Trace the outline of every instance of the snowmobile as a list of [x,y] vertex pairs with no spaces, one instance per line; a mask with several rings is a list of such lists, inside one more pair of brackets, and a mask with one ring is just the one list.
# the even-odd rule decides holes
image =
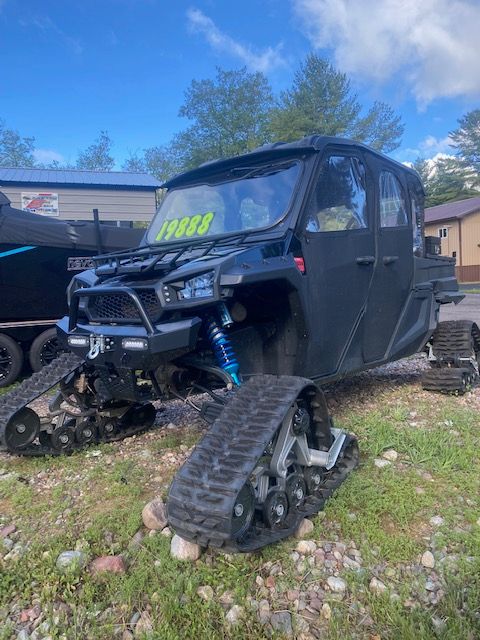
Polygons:
[[144,234],[140,229],[120,228],[96,223],[92,221],[70,222],[62,221],[13,208],[7,196],[0,192],[0,388],[8,386],[16,380],[21,371],[26,355],[33,371],[37,371],[54,359],[59,351],[55,324],[68,310],[64,293],[74,273],[92,267],[91,254],[117,250],[137,246]]
[[[444,384],[443,376],[461,386],[475,374],[479,339],[473,324],[449,327],[456,344],[446,356],[436,336],[440,305],[461,301],[452,259],[430,253],[423,226],[423,189],[416,172],[361,144],[338,138],[312,136],[293,143],[267,145],[242,156],[210,162],[166,182],[167,193],[139,248],[93,258],[96,268],[75,276],[69,287],[69,315],[58,323],[58,336],[70,350],[0,400],[0,439],[10,452],[23,455],[61,454],[93,442],[115,440],[151,427],[155,418],[154,400],[183,399],[199,411],[211,427],[172,481],[167,504],[170,524],[185,539],[231,551],[248,552],[290,535],[304,516],[317,512],[358,463],[357,439],[334,425],[319,385],[413,354],[429,345],[433,384]],[[59,390],[50,402],[48,416],[42,418],[27,405],[59,383]]]

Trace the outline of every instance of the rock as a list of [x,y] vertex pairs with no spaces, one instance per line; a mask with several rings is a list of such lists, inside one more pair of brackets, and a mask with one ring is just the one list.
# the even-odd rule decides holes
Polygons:
[[440,516],[433,516],[429,521],[432,526],[440,526],[444,523],[444,519]]
[[396,450],[392,449],[388,449],[381,454],[382,458],[390,462],[395,462],[398,458],[398,453]]
[[258,605],[258,619],[261,624],[265,624],[269,622],[270,618],[270,606],[268,600],[262,599]]
[[166,537],[172,537],[172,532],[169,527],[164,527],[166,528],[162,529],[161,534],[162,535]]
[[233,626],[237,625],[240,621],[244,614],[244,608],[238,605],[233,605],[226,615],[226,621],[229,625]]
[[143,637],[145,636],[150,637],[153,633],[153,623],[150,615],[147,611],[143,611],[140,615],[140,617],[135,627],[135,637]]
[[298,539],[302,539],[312,533],[314,528],[314,525],[312,521],[306,518],[300,522],[300,523],[294,535]]
[[30,608],[22,610],[20,614],[20,620],[22,623],[35,620],[41,615],[41,608],[38,604]]
[[6,537],[0,540],[0,541],[4,549],[8,550],[7,551],[11,550],[14,546],[14,541],[9,538]]
[[377,458],[375,459],[374,460],[374,465],[379,468],[384,468],[390,465],[391,463],[390,461],[382,458]]
[[59,571],[63,573],[78,572],[85,568],[88,562],[88,557],[85,552],[74,550],[69,550],[61,553],[56,560],[56,566]]
[[274,576],[270,575],[266,578],[265,582],[265,586],[270,589],[274,588],[276,584],[276,581]]
[[176,534],[172,537],[171,544],[171,549],[170,549],[172,557],[184,561],[195,561],[199,559],[201,555],[201,547],[198,545],[185,540]]
[[293,637],[293,632],[291,614],[287,611],[279,611],[281,612],[276,612],[271,615],[270,622],[274,630],[288,637]]
[[423,553],[421,560],[421,563],[424,567],[429,568],[434,568],[435,564],[435,560],[433,554],[429,551],[428,550]]
[[91,562],[90,569],[93,574],[106,573],[124,573],[126,570],[125,562],[121,554],[116,556],[103,556],[99,557]]
[[144,537],[144,533],[142,530],[138,530],[131,539],[128,544],[128,550],[131,552],[137,552],[141,548]]
[[144,506],[142,513],[142,519],[144,524],[148,529],[161,530],[165,528],[167,524],[166,504],[160,499],[155,499]]
[[213,588],[209,585],[205,585],[198,587],[197,592],[196,592],[199,597],[205,601],[210,601],[212,600],[214,596],[214,592]]
[[322,617],[326,620],[330,620],[332,616],[332,610],[329,604],[327,603],[323,603],[322,607],[320,612]]
[[226,591],[222,593],[218,599],[219,603],[223,606],[228,607],[234,604],[234,594],[230,591]]
[[332,592],[337,593],[344,593],[346,590],[346,584],[344,580],[338,577],[333,576],[329,576],[327,580],[327,584]]
[[317,546],[314,541],[308,540],[302,540],[297,544],[296,551],[299,553],[305,555],[309,555],[315,553]]
[[255,582],[256,586],[260,588],[264,586],[264,580],[261,576],[257,575],[255,579]]
[[25,629],[23,629],[17,634],[16,639],[17,640],[29,640],[30,638],[30,636],[27,630]]
[[132,632],[128,630],[124,630],[121,637],[121,640],[133,640],[134,636]]
[[380,580],[373,576],[369,584],[369,588],[372,593],[379,594],[384,593],[387,589],[386,585]]
[[0,536],[1,538],[5,538],[7,537],[16,531],[16,526],[13,524],[9,524],[11,525],[7,525],[0,529]]

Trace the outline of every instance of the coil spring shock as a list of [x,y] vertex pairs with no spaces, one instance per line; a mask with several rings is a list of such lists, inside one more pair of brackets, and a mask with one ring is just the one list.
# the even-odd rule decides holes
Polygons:
[[220,367],[230,375],[236,385],[240,387],[239,368],[239,364],[236,358],[233,348],[227,335],[221,326],[213,316],[207,317],[207,335],[210,341],[215,356]]

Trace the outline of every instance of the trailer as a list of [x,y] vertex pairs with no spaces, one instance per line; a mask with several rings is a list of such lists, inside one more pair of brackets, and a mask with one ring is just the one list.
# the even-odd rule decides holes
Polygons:
[[0,388],[11,384],[19,377],[26,359],[34,372],[51,362],[59,353],[55,324],[67,311],[66,289],[73,276],[77,273],[93,266],[92,256],[99,253],[120,250],[137,246],[143,236],[144,230],[110,226],[93,221],[69,222],[57,220],[13,208],[8,198],[0,191]]

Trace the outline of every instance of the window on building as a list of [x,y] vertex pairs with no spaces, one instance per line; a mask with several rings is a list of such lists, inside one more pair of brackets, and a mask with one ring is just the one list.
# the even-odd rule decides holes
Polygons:
[[335,155],[326,159],[322,165],[317,185],[308,206],[309,214],[306,229],[311,232],[321,232],[344,231],[364,228],[368,227],[366,198],[365,167],[357,157]]
[[402,187],[397,177],[391,171],[382,171],[380,175],[380,217],[381,227],[395,227],[407,225],[408,221],[405,200]]
[[439,228],[438,230],[438,234],[440,238],[447,238],[448,236],[448,228],[446,227],[442,228]]
[[457,257],[457,252],[455,251],[452,252],[452,257],[455,258]]

